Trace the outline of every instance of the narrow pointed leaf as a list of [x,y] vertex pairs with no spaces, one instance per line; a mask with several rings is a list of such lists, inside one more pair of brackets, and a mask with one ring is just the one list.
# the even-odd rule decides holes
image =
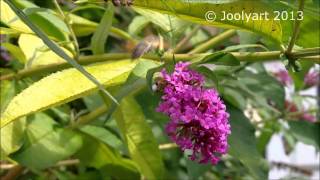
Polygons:
[[91,47],[93,54],[103,54],[104,52],[105,44],[107,40],[110,30],[110,29],[112,26],[112,22],[114,11],[114,7],[113,5],[109,3],[108,7],[105,12],[95,32],[92,37],[91,42]]

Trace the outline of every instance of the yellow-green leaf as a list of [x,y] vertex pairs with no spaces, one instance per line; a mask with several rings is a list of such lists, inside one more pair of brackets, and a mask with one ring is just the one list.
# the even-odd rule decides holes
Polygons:
[[[29,1],[24,0],[14,1],[20,8],[26,12],[30,11],[29,15],[27,12],[29,18],[42,30],[49,36],[63,41],[68,40],[67,35],[69,31],[66,25],[59,17],[55,15],[54,11],[47,9],[46,11],[42,10],[36,11],[36,9],[40,9],[39,7]],[[18,18],[14,12],[9,6],[9,5],[2,0],[0,0],[1,16],[1,22],[5,24],[9,27],[20,32],[29,33],[33,33],[31,29]]]
[[5,48],[9,53],[10,51],[10,54],[16,58],[16,59],[22,63],[25,63],[26,62],[26,58],[25,55],[21,49],[22,48],[20,48],[17,46],[10,43],[2,43],[1,46]]
[[[6,109],[1,115],[1,128],[20,117],[36,112],[71,101],[78,98],[86,95],[98,89],[97,86],[90,81],[77,70],[72,68],[55,73],[48,76],[33,84],[24,90],[14,98],[9,104]],[[85,69],[94,76],[101,83],[108,87],[120,84],[124,82],[132,69],[133,69],[137,61],[125,60],[111,62],[90,66]]]
[[22,118],[6,126],[0,131],[1,145],[0,152],[1,150],[1,155],[3,155],[6,157],[10,154],[18,150],[22,145],[23,144],[24,132],[26,124],[26,118]]
[[132,158],[138,165],[142,174],[149,180],[159,179],[163,179],[164,175],[164,165],[161,156],[160,150],[158,149],[158,145],[152,133],[151,129],[147,123],[141,108],[132,96],[130,96],[123,99],[116,114],[116,120],[119,127],[126,141],[128,149]]
[[18,20],[13,20],[18,17],[15,14],[11,9],[8,4],[7,4],[2,0],[0,2],[0,7],[1,21],[13,29],[21,32],[32,33],[32,32],[22,21]]
[[[134,7],[152,10],[177,16],[183,19],[191,21],[197,23],[216,26],[226,28],[234,28],[243,29],[259,33],[279,42],[281,41],[282,34],[282,30],[281,26],[280,21],[275,21],[273,17],[273,10],[269,8],[267,3],[260,1],[262,0],[250,1],[238,1],[221,4],[217,4],[217,2],[211,2],[198,0],[194,1],[182,0],[167,1],[163,0],[159,1],[149,0],[135,0],[133,4]],[[224,13],[223,11],[234,14],[238,13],[242,14],[242,12],[249,15],[251,12],[251,17],[253,17],[253,13],[261,13],[268,12],[269,14],[268,19],[264,18],[258,20],[254,20],[250,17],[248,21],[245,18],[240,20],[235,20],[234,18],[231,20],[223,20]],[[214,21],[207,21],[208,14],[206,14],[211,11],[215,13],[216,17]],[[213,17],[213,13],[209,16]]]
[[[41,39],[34,35],[30,34],[21,34],[19,38],[18,43],[26,58],[26,63],[29,67],[33,66],[46,65],[54,63],[61,63],[66,61],[52,51],[45,45]],[[73,56],[72,53],[65,49],[66,48],[60,47],[71,57]]]

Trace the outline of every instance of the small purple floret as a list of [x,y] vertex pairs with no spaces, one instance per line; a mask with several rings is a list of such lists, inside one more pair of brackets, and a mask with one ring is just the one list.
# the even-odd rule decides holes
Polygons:
[[214,89],[206,89],[203,87],[204,81],[204,77],[200,74],[192,70],[188,69],[188,63],[179,62],[175,67],[174,73],[168,74],[164,69],[161,72],[162,81],[165,81],[165,86],[163,90],[162,102],[158,106],[157,111],[165,114],[169,116],[170,120],[166,127],[166,132],[170,137],[174,141],[180,146],[183,151],[187,150],[191,150],[192,152],[189,159],[203,163],[208,163],[217,164],[219,160],[219,156],[228,152],[227,136],[231,133],[228,120],[230,115],[226,112],[226,106],[220,98],[218,92]]

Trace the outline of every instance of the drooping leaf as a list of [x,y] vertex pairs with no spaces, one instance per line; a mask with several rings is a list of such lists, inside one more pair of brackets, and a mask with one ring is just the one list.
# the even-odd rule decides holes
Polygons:
[[289,123],[290,129],[293,135],[297,140],[302,142],[306,144],[309,144],[314,146],[318,149],[320,149],[320,136],[319,138],[320,130],[320,123],[312,123],[304,121],[290,121]]
[[76,157],[78,157],[83,165],[100,169],[102,173],[115,179],[121,180],[122,179],[140,179],[139,173],[134,164],[129,160],[121,157],[120,154],[111,147],[101,142],[97,139],[91,136],[83,134],[83,147],[77,152]]
[[81,131],[86,133],[95,138],[105,143],[114,148],[118,148],[122,143],[122,141],[115,135],[113,133],[102,127],[90,125],[86,125],[86,126],[81,127]]
[[116,114],[116,120],[119,127],[126,141],[128,149],[132,158],[137,164],[139,167],[141,172],[146,178],[151,180],[156,179],[162,179],[164,176],[164,167],[160,152],[156,141],[152,133],[151,129],[148,125],[143,114],[141,109],[133,97],[129,96],[123,99]]
[[[71,19],[72,23],[71,25],[77,37],[80,36],[86,36],[91,34],[95,32],[98,25],[98,24],[94,22],[79,16],[73,14],[69,14],[69,18]],[[120,29],[115,27],[111,27],[110,30],[110,36],[113,36],[117,38],[124,38],[122,39],[133,41],[132,37],[126,32]]]
[[0,34],[3,35],[8,35],[15,36],[21,33],[21,31],[16,30],[9,28],[4,27],[0,27]]
[[245,109],[247,105],[247,103],[246,99],[241,92],[240,90],[240,92],[235,89],[228,87],[224,87],[224,92],[223,90],[222,96],[231,104],[236,107],[240,109]]
[[[79,72],[75,69],[68,69],[63,71],[52,74],[33,84],[15,97],[10,103],[6,109],[1,115],[1,128],[18,118],[32,113],[50,108],[70,101],[86,95],[98,89],[97,87]],[[106,86],[112,86],[123,83],[136,63],[129,60],[121,60],[123,61],[110,62],[91,66],[87,68],[88,71]]]
[[[185,0],[168,1],[160,0],[162,1],[142,0],[135,0],[133,3],[134,7],[142,8],[156,11],[164,13],[168,13],[193,22],[208,25],[210,25],[227,28],[237,28],[244,29],[262,34],[276,41],[281,42],[282,36],[282,30],[281,26],[280,21],[275,21],[273,17],[273,12],[271,8],[269,8],[268,4],[264,2],[259,0],[255,1],[238,1],[227,3],[219,4],[215,2],[203,1],[183,1]],[[238,13],[240,14],[243,12],[247,14],[268,12],[270,14],[269,19],[256,20],[250,19],[247,21],[246,19],[242,20],[230,19],[232,20],[224,19],[224,12],[228,12],[234,14]],[[207,13],[211,11],[215,12],[216,17],[214,21],[205,20],[208,15]],[[209,16],[213,16],[212,14]]]
[[26,62],[26,58],[22,50],[17,46],[10,43],[1,43],[1,46],[5,48],[9,53],[19,61],[22,63],[25,63]]
[[149,22],[150,24],[150,20],[147,18],[143,16],[136,16],[132,21],[129,26],[128,28],[128,32],[132,35],[138,35],[146,25],[148,25]]
[[[118,101],[121,101],[122,99],[123,98],[129,94],[131,94],[136,91],[139,90],[146,85],[146,81],[145,79],[148,71],[153,68],[159,66],[160,63],[150,60],[146,60],[140,59],[139,62],[134,68],[130,74],[128,78],[116,95],[115,95]],[[108,112],[107,113],[108,117],[110,117],[116,109],[116,107],[117,107],[115,103],[112,103],[109,108]]]
[[200,164],[196,162],[192,161],[187,157],[185,158],[187,162],[186,161],[187,172],[188,170],[188,175],[190,179],[198,179],[212,167],[212,165],[208,164]]
[[[25,118],[21,118],[9,125],[0,130],[0,136],[1,142],[0,151],[1,149],[1,158],[5,158],[2,155],[6,156],[16,151],[20,148],[23,143],[24,133],[26,123],[26,119]],[[15,81],[10,81],[2,80],[0,85],[1,89],[0,94],[0,110],[1,114],[5,108],[15,95],[16,93],[16,86]]]
[[215,53],[205,56],[200,62],[204,64],[206,63],[211,64],[221,65],[232,66],[236,66],[240,65],[240,61],[230,53],[220,52],[219,53]]
[[100,23],[96,29],[96,30],[93,35],[91,41],[91,47],[93,54],[102,54],[104,53],[105,45],[106,42],[109,34],[110,29],[112,26],[112,22],[114,11],[114,7],[110,2],[105,12],[100,22]]
[[[30,34],[21,34],[18,41],[19,46],[21,49],[26,59],[25,63],[27,64],[27,67],[32,67],[37,66],[46,65],[54,63],[61,63],[65,61],[48,48],[42,41],[41,39],[34,35]],[[59,48],[62,48],[71,58],[73,54],[66,49],[62,47]]]
[[14,81],[3,80],[1,81],[0,82],[1,89],[0,94],[0,112],[2,113],[5,109],[9,103],[15,95],[17,93],[16,90],[16,82]]
[[4,158],[2,155],[7,156],[12,153],[18,150],[23,144],[25,127],[26,125],[26,120],[25,118],[21,118],[16,121],[1,129],[0,133],[1,143],[1,158]]
[[301,90],[306,87],[304,83],[304,79],[305,75],[309,72],[310,68],[314,65],[312,62],[305,61],[300,63],[301,65],[301,71],[297,72],[292,72],[294,71],[290,70],[289,73],[293,81],[295,88],[296,91]]
[[[55,15],[53,11],[47,11],[35,12],[30,14],[29,17],[34,23],[44,31],[47,35],[63,41],[67,40],[67,36],[64,34],[69,32],[67,27],[65,23]],[[4,0],[1,0],[1,22],[7,25],[11,28],[18,31],[26,33],[33,33],[30,28],[21,21],[14,12],[10,8],[7,3],[4,2]],[[23,0],[18,0],[20,1],[15,1],[25,12],[29,9],[40,8],[29,1]]]
[[39,113],[34,116],[30,120],[27,126],[26,133],[26,137],[27,141],[20,150],[10,156],[12,158],[16,161],[25,166],[31,169],[37,170],[42,169],[49,167],[53,165],[57,162],[66,158],[67,158],[73,154],[81,147],[82,143],[82,139],[80,135],[69,129],[64,129],[59,127],[57,123],[51,119],[51,117],[43,113]]
[[248,89],[246,89],[254,93],[254,99],[261,105],[270,105],[282,110],[284,109],[285,95],[284,87],[273,77],[266,73],[261,73],[255,74],[248,71],[243,71],[245,72],[240,73],[240,77],[239,79],[241,84],[245,85]]
[[65,60],[71,65],[84,75],[84,76],[92,82],[98,87],[101,92],[103,97],[108,97],[117,103],[116,99],[109,93],[97,79],[88,72],[75,60],[71,57],[53,41],[38,27],[34,24],[31,20],[22,10],[18,8],[16,4],[10,1],[6,0],[4,0],[16,14],[38,37],[42,39],[43,43],[47,45],[49,48],[59,56]]
[[231,134],[228,139],[230,147],[229,152],[232,156],[239,159],[249,170],[255,179],[267,179],[268,173],[267,166],[257,148],[255,136],[255,132],[254,128],[249,121],[240,110],[237,109],[230,105],[228,105],[227,110],[230,114]]
[[176,17],[164,14],[146,9],[140,8],[134,8],[134,10],[146,18],[151,22],[162,29],[165,33],[173,34],[173,38],[176,38],[180,36],[186,29],[185,27],[188,25],[188,22],[182,20]]

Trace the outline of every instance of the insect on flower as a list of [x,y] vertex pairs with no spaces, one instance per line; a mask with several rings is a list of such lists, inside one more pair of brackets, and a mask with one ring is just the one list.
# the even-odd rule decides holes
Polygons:
[[[120,5],[124,6],[128,6],[132,5],[134,0],[112,0],[112,3],[116,6],[122,6]],[[107,0],[106,0],[104,1],[109,1]]]

